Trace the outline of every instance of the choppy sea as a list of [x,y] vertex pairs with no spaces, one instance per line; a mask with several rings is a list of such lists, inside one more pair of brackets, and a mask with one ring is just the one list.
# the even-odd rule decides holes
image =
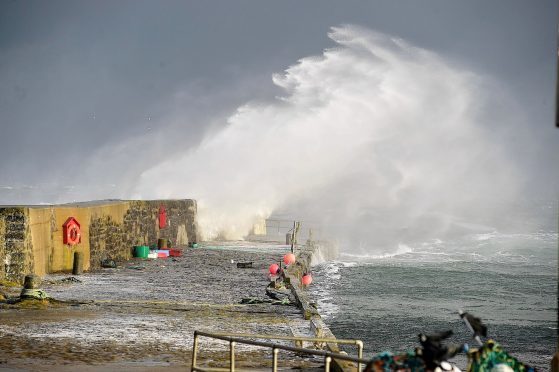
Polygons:
[[[376,256],[341,254],[338,261],[324,263],[314,268],[311,292],[325,321],[338,338],[353,338],[364,340],[366,357],[385,351],[397,352],[411,350],[418,346],[418,334],[449,330],[455,332],[449,343],[474,343],[457,314],[458,309],[463,309],[481,318],[488,327],[488,336],[502,344],[511,355],[541,370],[549,370],[551,358],[557,346],[557,234],[555,229],[528,233],[501,233],[497,231],[480,234],[468,234],[449,240],[435,239],[412,246],[400,245],[396,253]],[[461,369],[466,367],[466,356],[458,356],[454,360]]]

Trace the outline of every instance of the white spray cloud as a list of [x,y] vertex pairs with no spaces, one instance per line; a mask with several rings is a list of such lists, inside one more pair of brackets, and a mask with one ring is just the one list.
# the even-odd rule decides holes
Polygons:
[[329,35],[337,45],[321,55],[302,59],[282,73],[273,76],[273,81],[284,93],[273,101],[245,104],[229,117],[225,128],[205,138],[198,146],[143,173],[133,196],[147,198],[196,198],[199,203],[199,224],[207,238],[221,233],[230,238],[245,236],[256,217],[267,217],[275,211],[287,211],[295,216],[323,222],[340,238],[353,246],[389,248],[422,231],[441,232],[454,219],[498,196],[503,197],[514,194],[514,169],[504,159],[503,148],[488,136],[482,119],[487,97],[495,92],[475,74],[456,67],[434,53],[412,46],[401,40],[354,26],[333,27]]

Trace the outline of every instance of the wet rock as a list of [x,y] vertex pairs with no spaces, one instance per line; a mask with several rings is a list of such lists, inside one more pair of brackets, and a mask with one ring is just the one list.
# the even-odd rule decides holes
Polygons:
[[104,268],[116,268],[117,266],[116,262],[114,260],[110,259],[105,259],[101,261],[101,267]]
[[82,281],[74,277],[68,277],[60,280],[61,283],[81,283]]

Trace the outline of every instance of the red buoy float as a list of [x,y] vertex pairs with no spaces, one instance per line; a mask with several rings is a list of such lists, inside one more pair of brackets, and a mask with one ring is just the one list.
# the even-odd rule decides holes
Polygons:
[[295,255],[293,253],[289,253],[285,255],[284,254],[283,261],[285,264],[286,265],[290,265],[294,263],[295,263],[296,259]]
[[302,278],[302,284],[306,286],[310,285],[312,282],[312,276],[309,274],[304,274]]
[[270,265],[269,270],[270,274],[275,275],[279,272],[279,265],[278,265],[274,263]]

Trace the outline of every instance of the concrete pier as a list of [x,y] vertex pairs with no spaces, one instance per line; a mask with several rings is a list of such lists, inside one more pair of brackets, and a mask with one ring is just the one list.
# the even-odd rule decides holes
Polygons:
[[[48,275],[44,278],[43,287],[51,297],[71,303],[54,303],[45,308],[14,308],[8,305],[0,305],[0,368],[30,368],[34,370],[64,370],[65,366],[87,370],[126,370],[189,369],[194,331],[243,333],[314,337],[320,328],[323,335],[325,327],[318,318],[306,319],[300,307],[265,303],[246,305],[239,304],[243,298],[266,298],[265,289],[269,282],[267,274],[270,263],[279,261],[289,250],[289,246],[239,242],[235,243],[203,243],[197,248],[183,247],[182,257],[162,259],[134,259],[122,262],[116,269],[103,269],[78,276],[80,281],[67,284],[61,280],[69,275]],[[198,361],[203,365],[217,367],[228,367],[228,344],[202,340]],[[238,344],[237,367],[271,367],[271,351]],[[312,368],[323,364],[321,359],[306,358],[280,353],[279,366]],[[252,268],[237,267],[237,262],[253,262]],[[279,341],[291,345],[291,341]]]

